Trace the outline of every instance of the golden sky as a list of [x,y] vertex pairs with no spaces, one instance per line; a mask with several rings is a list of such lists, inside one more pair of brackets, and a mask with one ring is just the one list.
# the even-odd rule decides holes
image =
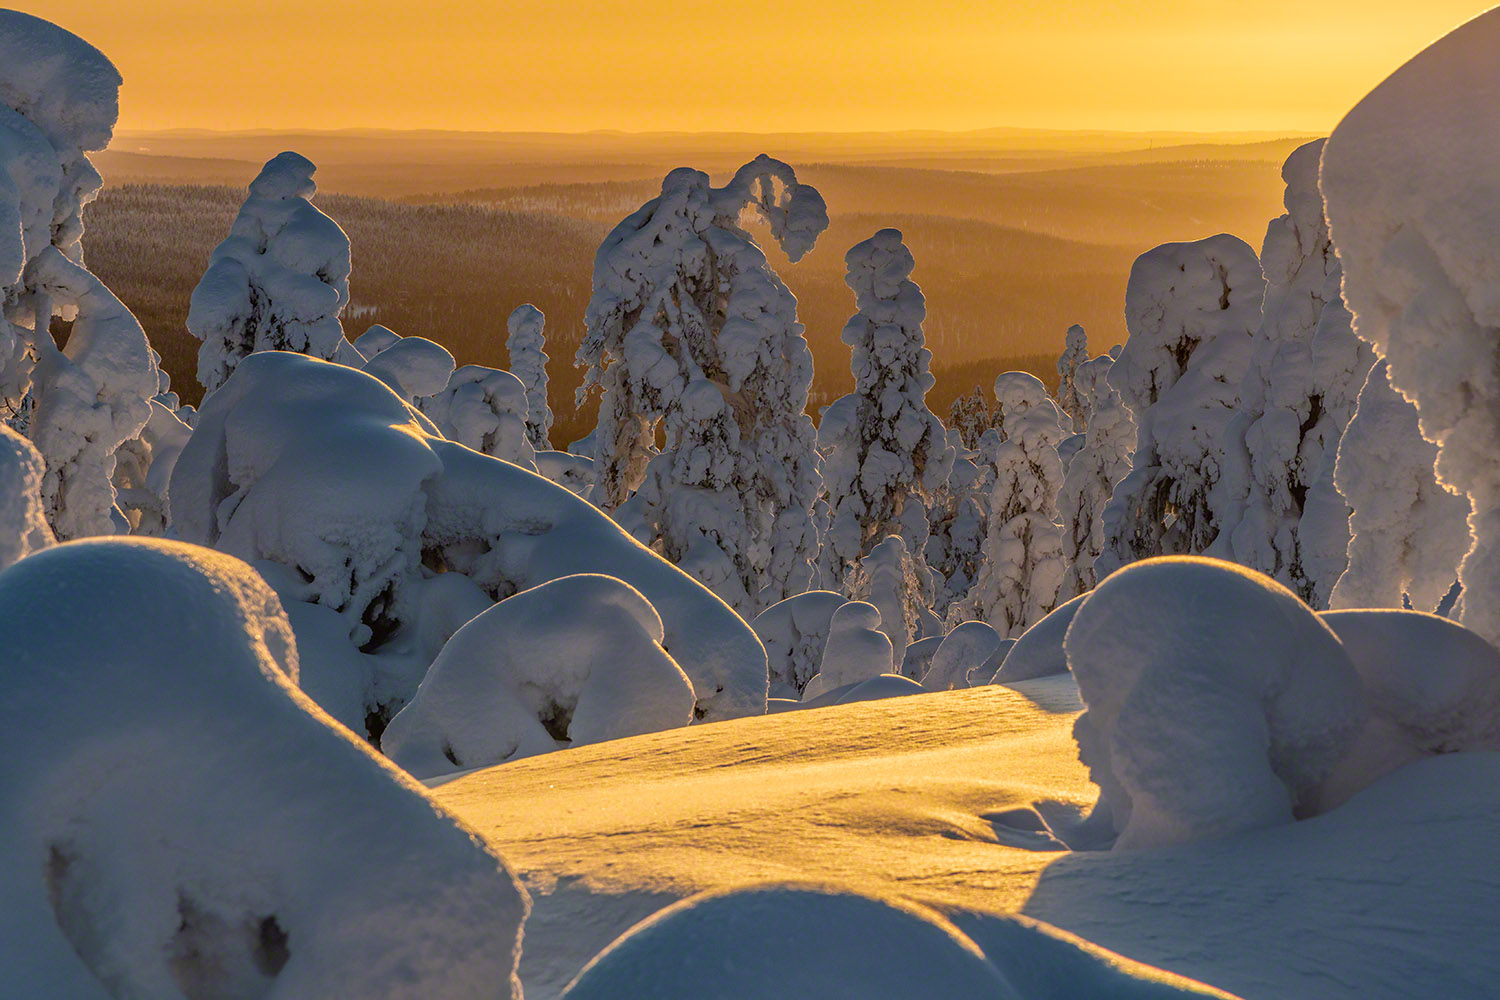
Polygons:
[[504,130],[803,130],[966,129],[1003,125],[1067,128],[1326,131],[1365,91],[1434,38],[1485,8],[1483,0],[1222,0],[947,2],[940,0],[761,0],[740,4],[693,0],[45,0],[23,8],[75,31],[109,54],[124,75],[121,128],[293,128],[381,127]]

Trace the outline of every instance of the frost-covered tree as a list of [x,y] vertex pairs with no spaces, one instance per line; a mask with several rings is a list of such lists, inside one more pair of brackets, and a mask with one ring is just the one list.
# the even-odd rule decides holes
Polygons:
[[970,393],[957,397],[950,406],[947,427],[958,432],[963,447],[970,450],[978,449],[980,439],[986,431],[995,426],[995,416],[988,394],[982,386],[976,386]]
[[1259,326],[1265,282],[1255,251],[1238,238],[1223,234],[1195,242],[1164,244],[1140,256],[1132,267],[1126,294],[1126,323],[1131,335],[1108,377],[1135,419],[1138,437],[1130,474],[1118,486],[1104,516],[1109,534],[1096,568],[1099,579],[1128,562],[1157,555],[1205,553],[1219,535],[1225,517],[1237,515],[1238,488],[1221,489],[1227,427],[1240,406],[1240,388],[1249,365],[1254,331]]
[[1496,457],[1500,426],[1500,256],[1495,250],[1500,224],[1500,157],[1493,138],[1500,127],[1500,11],[1492,10],[1461,26],[1417,55],[1373,90],[1344,117],[1326,144],[1320,178],[1333,238],[1344,267],[1343,293],[1354,318],[1354,330],[1388,361],[1391,386],[1416,404],[1423,436],[1439,445],[1436,473],[1440,482],[1467,495],[1473,506],[1469,522],[1473,542],[1461,566],[1464,623],[1492,643],[1500,643],[1500,463]]
[[523,384],[528,402],[527,433],[532,447],[538,451],[551,451],[549,433],[553,420],[547,397],[548,378],[546,366],[549,359],[545,351],[545,318],[543,313],[528,302],[516,308],[507,319],[508,336],[507,345],[510,370]]
[[1430,611],[1438,607],[1458,576],[1458,567],[1470,545],[1468,499],[1445,488],[1435,479],[1434,466],[1439,450],[1420,435],[1417,409],[1389,385],[1386,360],[1375,364],[1358,399],[1358,408],[1343,434],[1338,451],[1335,480],[1339,492],[1353,509],[1346,569],[1331,589],[1331,608],[1402,608],[1404,598],[1417,610]]
[[[744,210],[753,206],[792,261],[802,258],[829,223],[823,199],[785,164],[762,155],[741,168],[723,188],[713,188],[703,172],[681,168],[667,175],[660,194],[614,228],[596,253],[593,292],[576,361],[587,369],[579,399],[596,387],[603,389],[594,441],[597,481],[593,500],[628,525],[634,534],[748,615],[811,586],[819,543],[814,507],[819,485],[815,429],[805,412],[813,365],[793,297],[739,221]],[[659,429],[665,446],[653,451]]]
[[846,282],[855,294],[858,311],[845,325],[841,339],[851,347],[855,390],[828,407],[819,430],[819,448],[824,457],[823,480],[831,511],[822,549],[823,587],[848,590],[852,571],[888,534],[904,539],[910,587],[930,602],[933,582],[923,554],[930,530],[926,509],[948,477],[953,459],[942,423],[927,407],[924,398],[934,383],[922,329],[926,305],[919,287],[908,278],[915,263],[898,230],[884,229],[848,250]]
[[226,239],[213,250],[208,268],[192,294],[187,322],[188,331],[203,342],[199,354],[198,378],[207,393],[219,388],[245,355],[264,350],[288,350],[331,361],[345,344],[339,316],[349,299],[350,244],[339,225],[312,205],[314,163],[290,150],[271,159],[249,186],[249,194]]
[[[925,547],[925,557],[933,577],[932,612],[941,620],[947,620],[950,605],[968,594],[978,576],[988,521],[989,496],[994,480],[993,453],[1000,445],[999,433],[992,429],[983,437],[981,450],[955,459],[947,483],[938,492],[928,514],[931,531]],[[950,441],[958,432],[950,430]]]
[[1063,529],[1058,520],[1057,497],[1064,476],[1056,446],[1066,436],[1062,415],[1038,378],[1025,372],[1007,372],[996,378],[995,393],[1000,408],[1002,441],[995,453],[995,480],[991,495],[983,561],[977,581],[967,597],[954,605],[948,617],[951,624],[973,619],[988,622],[1003,638],[1018,635],[1055,608],[1065,570]]
[[1105,354],[1079,365],[1076,380],[1088,417],[1084,443],[1069,462],[1058,499],[1059,513],[1064,529],[1064,558],[1067,568],[1059,596],[1063,601],[1089,590],[1097,583],[1094,564],[1102,551],[1107,537],[1104,514],[1116,487],[1129,472],[1137,433],[1131,416],[1107,378],[1115,359]]
[[1064,350],[1057,363],[1059,378],[1058,406],[1071,421],[1071,430],[1075,433],[1085,432],[1087,428],[1087,407],[1081,398],[1075,382],[1080,366],[1089,359],[1086,332],[1082,326],[1076,324],[1067,329]]

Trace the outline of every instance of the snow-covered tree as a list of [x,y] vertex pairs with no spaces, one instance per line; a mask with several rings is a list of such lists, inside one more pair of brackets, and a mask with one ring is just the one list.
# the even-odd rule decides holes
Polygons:
[[833,614],[819,672],[810,679],[802,694],[802,701],[808,701],[837,688],[867,680],[893,670],[892,649],[888,634],[882,630],[882,614],[874,604],[852,600],[840,606]]
[[1333,238],[1344,267],[1343,293],[1354,318],[1354,330],[1387,360],[1391,386],[1416,404],[1422,435],[1439,446],[1435,472],[1442,483],[1467,495],[1473,506],[1469,524],[1473,542],[1461,566],[1463,622],[1491,643],[1500,643],[1500,462],[1495,458],[1500,422],[1500,256],[1494,251],[1500,224],[1500,161],[1493,138],[1500,127],[1500,11],[1492,10],[1466,23],[1418,54],[1363,98],[1338,125],[1325,147],[1320,178]]
[[53,544],[54,538],[43,513],[40,490],[44,469],[43,459],[28,441],[0,422],[0,570],[33,552]]
[[437,426],[443,436],[485,454],[532,469],[536,468],[536,456],[527,427],[528,402],[524,386],[512,373],[477,365],[465,365],[453,372],[445,389],[421,401],[421,409]]
[[1075,382],[1080,366],[1089,359],[1086,332],[1082,326],[1076,324],[1067,329],[1064,350],[1057,363],[1059,378],[1058,406],[1070,420],[1072,433],[1081,433],[1087,430],[1087,408],[1080,396]]
[[995,417],[989,395],[982,386],[976,386],[970,393],[957,397],[950,406],[947,427],[959,433],[963,447],[971,450],[978,449],[981,436],[995,425]]
[[1104,518],[1109,534],[1096,568],[1099,579],[1126,563],[1154,555],[1204,553],[1217,539],[1226,516],[1236,518],[1242,483],[1219,484],[1225,465],[1226,430],[1241,404],[1239,391],[1249,365],[1254,331],[1259,326],[1265,282],[1255,251],[1238,238],[1223,234],[1195,242],[1164,244],[1138,257],[1127,284],[1126,316],[1130,337],[1108,376],[1134,418],[1138,435],[1130,474],[1118,485]]
[[[938,492],[928,513],[931,531],[925,547],[925,558],[933,577],[932,611],[938,619],[946,621],[951,604],[969,593],[978,576],[988,521],[989,496],[994,480],[993,453],[1000,445],[999,433],[991,428],[982,440],[981,450],[956,457],[947,482]],[[958,432],[950,430],[950,441]]]
[[1096,584],[1095,563],[1104,547],[1107,535],[1104,514],[1116,487],[1129,472],[1137,433],[1131,416],[1107,378],[1115,359],[1105,354],[1079,365],[1076,378],[1081,402],[1088,413],[1084,444],[1069,461],[1058,499],[1059,513],[1064,529],[1064,559],[1068,567],[1059,594],[1062,601],[1090,590]]
[[[805,412],[813,364],[793,297],[739,221],[743,210],[753,206],[792,261],[802,258],[829,223],[823,199],[785,164],[762,155],[741,168],[723,188],[713,188],[703,172],[678,168],[664,179],[662,193],[614,228],[596,253],[593,291],[577,361],[587,369],[580,395],[603,388],[595,446],[597,485],[592,499],[669,560],[678,564],[747,616],[811,586],[820,541],[813,511],[819,485],[815,429]],[[660,454],[653,452],[658,428],[665,443]]]
[[188,331],[203,342],[199,354],[198,378],[207,393],[219,388],[245,355],[264,350],[294,351],[327,360],[335,359],[345,343],[339,317],[349,298],[350,244],[339,225],[312,205],[314,163],[290,150],[270,159],[249,186],[249,194],[226,239],[213,250],[208,268],[192,294],[187,322]]
[[1346,569],[1333,586],[1328,604],[1334,608],[1401,608],[1404,597],[1416,610],[1431,611],[1438,607],[1458,577],[1458,567],[1470,545],[1468,499],[1445,488],[1435,479],[1434,466],[1439,450],[1420,435],[1417,409],[1389,385],[1385,359],[1375,364],[1358,399],[1358,407],[1343,434],[1338,451],[1335,480],[1339,493],[1352,508]]
[[[948,477],[955,452],[947,445],[945,428],[924,403],[934,381],[922,330],[926,307],[920,288],[908,278],[915,263],[898,230],[885,228],[846,253],[846,282],[855,293],[858,311],[845,325],[841,339],[851,347],[855,390],[828,407],[819,430],[819,448],[824,457],[823,482],[831,511],[822,549],[823,587],[852,593],[849,579],[856,565],[891,533],[904,539],[910,588],[920,594],[924,608],[932,596],[932,580],[923,555],[930,530],[926,509]],[[898,642],[897,662],[906,642]],[[916,625],[908,613],[907,627]]]
[[971,619],[989,622],[1003,638],[1020,635],[1029,625],[1041,619],[1056,606],[1065,570],[1063,528],[1058,521],[1057,496],[1064,477],[1056,446],[1066,435],[1062,416],[1040,380],[1026,372],[1006,372],[997,378],[994,389],[1000,410],[1003,441],[995,452],[995,480],[991,495],[984,558],[977,581],[967,597],[954,605],[949,615],[950,625]]
[[538,451],[551,450],[549,433],[553,420],[547,397],[548,378],[546,366],[549,359],[545,351],[545,318],[543,312],[527,302],[513,310],[507,321],[508,335],[507,346],[510,370],[523,384],[528,402],[527,433],[532,447]]

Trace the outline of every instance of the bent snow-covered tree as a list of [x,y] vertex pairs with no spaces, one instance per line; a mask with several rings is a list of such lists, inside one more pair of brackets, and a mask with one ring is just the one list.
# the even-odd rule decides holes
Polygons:
[[[594,434],[597,482],[592,500],[615,515],[640,539],[707,585],[743,614],[750,614],[811,586],[819,544],[813,509],[819,485],[815,430],[805,411],[812,375],[812,358],[796,314],[796,301],[739,220],[752,206],[793,262],[803,257],[829,222],[818,191],[798,183],[791,166],[762,155],[741,168],[723,188],[713,188],[704,172],[683,168],[666,176],[660,194],[614,228],[596,253],[593,293],[576,362],[587,369],[580,395],[601,387],[599,424]],[[659,455],[653,448],[659,428],[665,444]]]
[[345,342],[339,316],[349,299],[350,243],[340,226],[312,205],[314,163],[290,150],[271,159],[249,186],[249,196],[233,223],[229,236],[213,250],[209,267],[192,294],[186,327],[201,342],[197,377],[207,393],[222,385],[243,357],[258,351],[279,350],[293,351],[326,360],[334,359]]
[[950,625],[969,620],[987,621],[1003,638],[1018,635],[1055,608],[1065,570],[1063,528],[1058,522],[1057,497],[1064,476],[1056,447],[1066,435],[1062,415],[1038,378],[1025,372],[1005,372],[996,379],[995,392],[1000,408],[1002,441],[995,453],[995,480],[989,507],[988,532],[984,546],[984,559],[977,581],[967,598],[954,604],[949,616]]
[[1226,515],[1233,516],[1237,491],[1232,483],[1219,488],[1225,461],[1226,431],[1241,402],[1239,391],[1250,361],[1254,331],[1260,323],[1265,281],[1255,252],[1240,239],[1222,233],[1198,242],[1165,244],[1143,254],[1134,262],[1127,287],[1125,316],[1130,337],[1108,377],[1135,419],[1138,437],[1130,474],[1118,485],[1105,516],[1109,536],[1096,568],[1099,579],[1130,561],[1165,554],[1206,553],[1219,534]]
[[508,334],[507,347],[511,373],[521,381],[526,391],[528,410],[526,421],[527,435],[532,447],[538,451],[551,450],[549,433],[553,420],[553,414],[548,405],[547,395],[548,379],[546,365],[549,359],[544,350],[544,335],[545,317],[539,309],[528,303],[517,307],[509,316],[507,322]]
[[934,383],[922,329],[926,309],[921,290],[909,277],[915,263],[898,230],[885,228],[846,253],[846,282],[855,293],[858,311],[845,325],[841,339],[851,347],[855,390],[828,407],[819,431],[819,447],[824,456],[823,480],[831,513],[822,551],[823,587],[849,591],[850,572],[886,535],[901,535],[907,554],[905,573],[927,606],[932,596],[932,581],[923,554],[930,531],[927,508],[948,476],[954,456],[941,421],[926,407],[925,396]]

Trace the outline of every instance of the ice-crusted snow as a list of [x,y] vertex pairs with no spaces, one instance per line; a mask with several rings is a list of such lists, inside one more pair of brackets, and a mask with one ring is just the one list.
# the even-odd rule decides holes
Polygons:
[[843,594],[831,591],[810,591],[786,599],[765,610],[751,622],[753,628],[765,647],[768,659],[769,697],[799,700],[808,681],[819,672],[834,612],[848,600]]
[[925,675],[919,679],[928,691],[943,691],[966,688],[988,683],[999,665],[997,655],[1002,653],[1002,639],[993,627],[983,621],[968,621],[958,625],[944,636]]
[[517,307],[508,317],[507,324],[508,333],[507,348],[511,372],[521,381],[525,389],[528,407],[526,419],[527,437],[536,451],[552,450],[549,433],[554,418],[547,399],[548,376],[546,366],[549,359],[544,351],[545,339],[544,335],[545,317],[539,309],[528,303]]
[[1269,578],[1223,561],[1193,557],[1166,557],[1135,563],[1108,577],[1080,603],[1065,636],[1066,658],[1087,708],[1075,726],[1080,755],[1102,792],[1090,823],[1118,832],[1117,848],[1158,847],[1221,836],[1282,822],[1316,810],[1323,785],[1358,735],[1367,713],[1359,676],[1335,634],[1289,590]]
[[[420,588],[432,573],[461,573],[496,601],[562,576],[596,572],[620,578],[644,594],[664,621],[665,647],[693,680],[699,717],[710,720],[765,712],[766,654],[748,625],[694,580],[633,540],[592,505],[534,473],[441,438],[431,421],[364,372],[287,352],[264,352],[248,356],[221,389],[204,400],[193,434],[174,468],[169,494],[172,521],[181,538],[282,567],[282,599],[316,603],[337,614],[352,648],[372,654],[402,642],[405,631],[419,622]],[[371,668],[361,683],[370,712],[395,711],[411,697],[428,663],[417,661],[389,676]]]
[[1249,365],[1254,331],[1260,324],[1265,281],[1255,252],[1239,238],[1223,234],[1195,242],[1163,244],[1140,256],[1133,264],[1126,292],[1126,323],[1131,335],[1108,377],[1136,421],[1137,440],[1130,474],[1117,487],[1103,517],[1110,533],[1095,569],[1099,579],[1132,560],[1159,555],[1202,553],[1216,540],[1226,518],[1237,524],[1234,483],[1227,484],[1228,497],[1217,489],[1224,466],[1226,431],[1241,402],[1239,391]]
[[97,1000],[151,997],[420,998],[521,996],[515,971],[528,901],[505,865],[400,772],[327,717],[297,689],[298,663],[290,627],[274,594],[245,563],[206,549],[156,539],[74,541],[28,557],[0,574],[0,644],[7,652],[6,698],[0,705],[0,751],[7,763],[0,785],[0,953],[7,995]]
[[1491,9],[1437,40],[1379,84],[1340,121],[1324,150],[1320,182],[1344,273],[1343,290],[1358,334],[1388,361],[1390,384],[1417,405],[1423,436],[1438,444],[1437,473],[1442,482],[1468,495],[1474,508],[1469,523],[1474,540],[1462,566],[1464,621],[1490,641],[1500,641],[1500,465],[1494,458],[1500,431],[1500,294],[1500,257],[1493,251],[1500,222],[1500,154],[1491,138],[1500,126],[1500,12]]
[[[763,155],[740,168],[723,188],[713,188],[704,172],[681,167],[664,178],[661,194],[616,226],[601,244],[595,259],[593,290],[576,362],[587,369],[579,399],[598,386],[602,392],[594,449],[597,479],[594,501],[619,515],[636,535],[748,616],[812,586],[820,538],[813,511],[819,484],[815,429],[805,413],[813,362],[791,293],[771,269],[764,254],[738,222],[752,206],[793,261],[802,258],[829,222],[818,191],[798,182],[791,167]],[[665,439],[664,451],[653,453],[658,425]]]
[[1334,476],[1338,491],[1352,508],[1346,567],[1332,588],[1328,605],[1337,609],[1402,607],[1404,599],[1419,611],[1435,610],[1457,578],[1459,564],[1470,545],[1468,500],[1447,490],[1435,478],[1436,447],[1422,438],[1416,408],[1389,385],[1385,359],[1374,365],[1358,398],[1358,407],[1341,437]]
[[[528,402],[525,387],[513,373],[477,365],[465,365],[452,372],[445,387],[420,402],[419,407],[445,437],[487,455],[533,469],[537,469],[537,457],[527,429]],[[578,472],[577,463],[565,463]]]
[[419,778],[490,765],[553,750],[688,725],[693,719],[694,695],[692,683],[662,647],[662,622],[648,601],[637,591],[614,577],[574,574],[518,593],[490,608],[459,629],[443,647],[411,702],[392,719],[381,738],[382,751]]
[[249,186],[249,194],[226,238],[213,250],[208,268],[192,294],[187,321],[188,331],[201,341],[197,378],[209,394],[221,386],[244,357],[256,351],[278,350],[295,351],[323,359],[334,359],[345,342],[339,316],[349,299],[350,243],[340,226],[313,205],[315,164],[291,150],[270,159]]
[[0,570],[33,552],[54,544],[54,536],[46,520],[41,501],[41,487],[44,471],[44,461],[29,441],[0,422]]
[[1058,511],[1064,530],[1063,560],[1067,566],[1058,596],[1067,600],[1092,588],[1097,582],[1095,564],[1109,536],[1104,516],[1115,488],[1131,470],[1131,460],[1136,441],[1136,425],[1117,392],[1109,383],[1108,375],[1115,362],[1108,354],[1081,363],[1074,378],[1075,390],[1088,427],[1081,446],[1065,464],[1066,471],[1058,496]]

